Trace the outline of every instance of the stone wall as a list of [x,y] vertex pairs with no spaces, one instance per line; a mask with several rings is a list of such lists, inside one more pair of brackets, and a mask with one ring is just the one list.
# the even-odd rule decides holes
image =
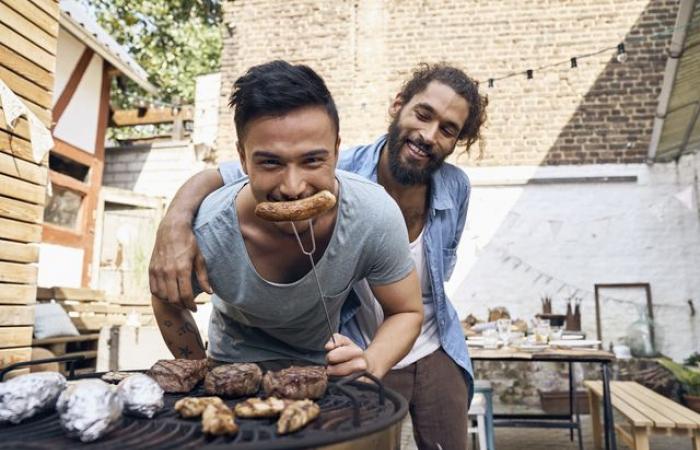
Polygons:
[[[235,133],[226,103],[233,81],[250,66],[278,58],[310,65],[324,76],[337,101],[341,116],[341,134],[344,146],[368,142],[385,131],[388,124],[387,107],[412,67],[421,62],[446,61],[460,66],[479,81],[490,98],[490,120],[481,158],[476,150],[458,161],[467,165],[580,164],[643,162],[646,156],[655,108],[666,61],[665,51],[678,9],[678,0],[588,0],[566,1],[540,0],[528,2],[509,0],[498,2],[443,0],[393,0],[349,1],[292,0],[283,2],[268,0],[239,0],[224,2],[224,51],[222,57],[222,84],[217,158],[221,161],[235,157]],[[493,88],[486,87],[486,80],[514,72],[559,63],[564,64],[534,73],[532,81],[523,74],[496,82]],[[623,65],[615,59],[615,46],[624,41],[629,57]],[[578,61],[578,69],[569,69],[569,57],[606,50]]]

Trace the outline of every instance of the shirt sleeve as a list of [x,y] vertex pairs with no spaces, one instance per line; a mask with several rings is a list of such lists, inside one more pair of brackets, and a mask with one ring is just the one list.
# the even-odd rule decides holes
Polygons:
[[243,172],[240,165],[239,161],[228,161],[220,164],[218,169],[223,180],[225,185],[233,184],[239,179],[246,176]]
[[410,254],[408,234],[404,219],[398,206],[387,194],[383,207],[377,210],[383,214],[376,214],[373,226],[374,230],[371,234],[368,252],[372,259],[369,262],[369,270],[366,278],[370,285],[385,285],[400,281],[408,275],[415,266]]

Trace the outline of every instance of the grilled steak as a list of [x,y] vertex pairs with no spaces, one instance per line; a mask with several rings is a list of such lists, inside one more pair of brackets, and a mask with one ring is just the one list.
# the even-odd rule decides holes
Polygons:
[[148,373],[161,387],[166,393],[187,393],[193,389],[198,382],[200,382],[207,372],[207,359],[197,360],[176,359],[174,360],[160,360],[153,365]]
[[258,365],[251,363],[237,363],[233,364],[227,364],[216,367],[206,375],[204,386],[205,390],[208,394],[212,394],[230,397],[240,397],[254,394],[258,391],[262,377],[262,371]]
[[266,395],[298,400],[307,399],[317,399],[323,396],[327,387],[327,376],[325,367],[321,366],[309,366],[299,367],[293,366],[276,372],[268,371],[263,378],[262,384]]

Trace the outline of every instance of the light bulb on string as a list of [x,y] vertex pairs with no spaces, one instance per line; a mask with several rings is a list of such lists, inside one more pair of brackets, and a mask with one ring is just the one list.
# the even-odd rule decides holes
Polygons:
[[528,81],[529,80],[533,79],[533,69],[527,69],[526,71]]
[[494,86],[494,80],[493,78],[489,78],[488,81],[488,86],[489,88],[493,88]]
[[624,63],[626,62],[628,58],[628,54],[626,52],[625,48],[624,43],[620,43],[617,47],[617,54],[616,58],[619,63]]
[[571,68],[576,68],[578,67],[577,63],[577,59],[576,57],[572,57],[570,60]]

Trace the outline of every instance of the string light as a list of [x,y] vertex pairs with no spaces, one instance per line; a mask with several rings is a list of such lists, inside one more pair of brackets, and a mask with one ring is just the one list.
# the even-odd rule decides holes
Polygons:
[[[522,76],[524,72],[528,79],[533,79],[535,70],[537,72],[568,64],[573,69],[578,67],[578,63],[581,59],[591,57],[614,50],[616,50],[616,60],[620,63],[625,63],[629,57],[623,42],[615,46],[608,47],[589,53],[575,56],[565,60],[540,66],[533,69],[527,69],[525,72],[521,71],[513,72],[497,77],[488,78],[488,87],[494,87],[495,82],[518,76]],[[684,25],[670,27],[656,33],[646,36],[647,39],[654,39],[658,37],[672,35],[675,31],[683,29],[687,31],[694,29],[700,25],[700,19],[696,19]]]
[[628,57],[627,52],[626,54],[624,43],[620,43],[617,47],[617,54],[616,58],[619,63],[624,63],[627,61]]

